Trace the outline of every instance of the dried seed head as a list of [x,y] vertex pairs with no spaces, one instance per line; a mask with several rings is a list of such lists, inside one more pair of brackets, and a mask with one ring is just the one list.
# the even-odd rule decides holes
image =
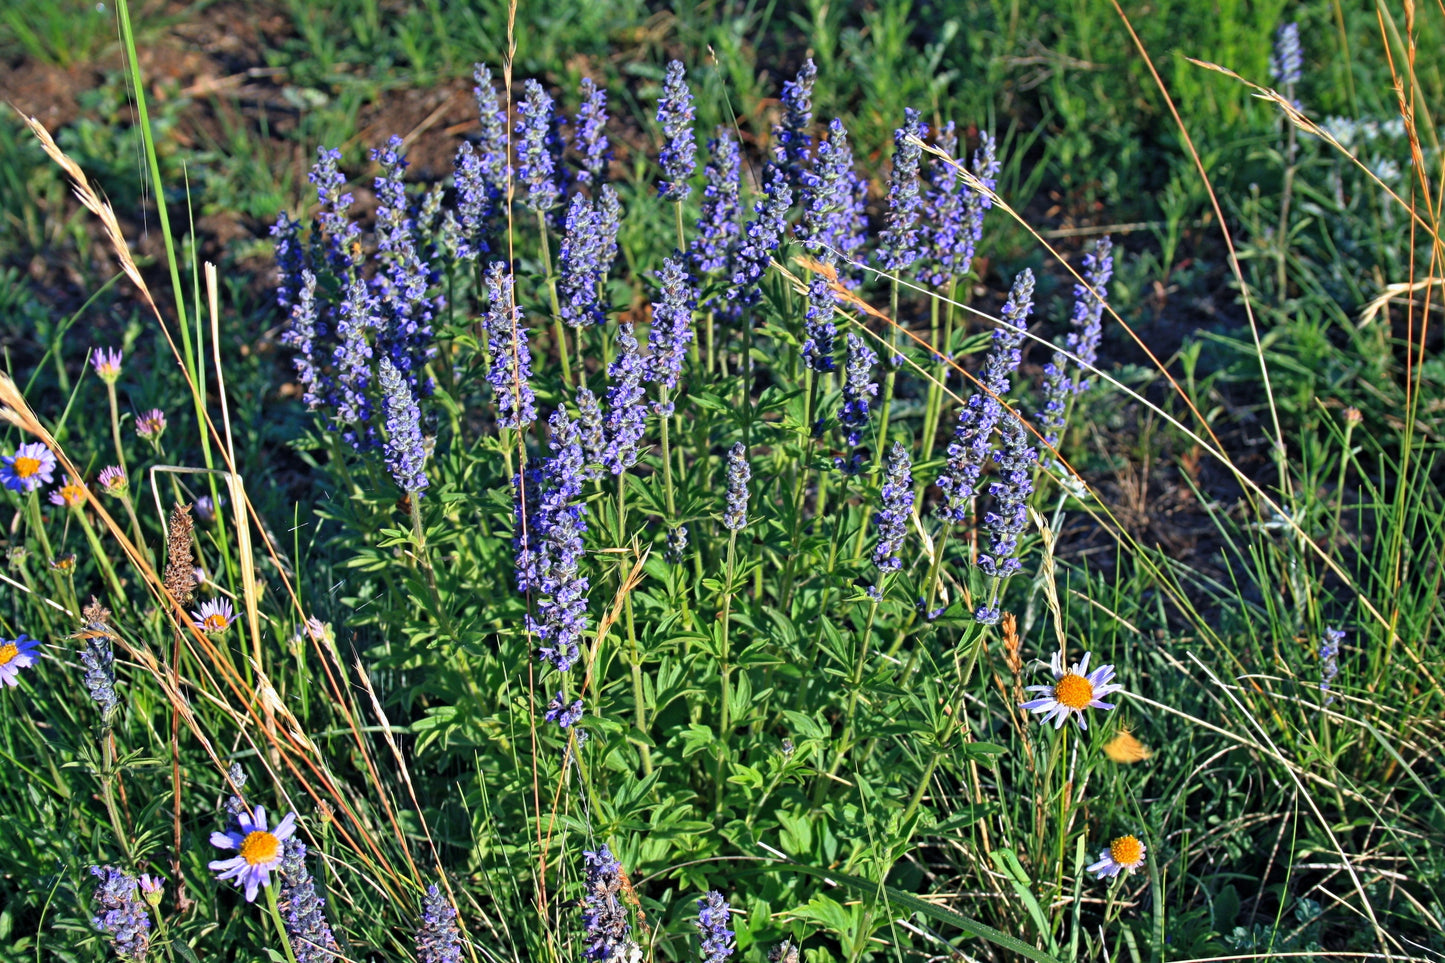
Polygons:
[[167,562],[164,575],[164,585],[180,605],[186,605],[193,597],[195,585],[194,566],[191,545],[191,537],[193,525],[189,504],[177,503],[171,511],[168,524]]

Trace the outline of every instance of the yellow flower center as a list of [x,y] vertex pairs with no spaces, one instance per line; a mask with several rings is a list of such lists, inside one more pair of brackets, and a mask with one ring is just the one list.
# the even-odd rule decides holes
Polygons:
[[61,495],[67,506],[75,506],[80,504],[83,500],[85,496],[85,490],[78,485],[64,485],[60,491]]
[[1054,696],[1057,701],[1071,709],[1080,710],[1088,706],[1094,699],[1093,686],[1086,677],[1070,672],[1057,682],[1054,688]]
[[229,623],[225,616],[219,613],[211,613],[204,618],[203,625],[206,632],[218,632],[227,628]]
[[1110,847],[1110,855],[1114,862],[1131,869],[1138,866],[1143,861],[1143,846],[1137,838],[1131,835],[1127,835],[1113,840]]
[[270,832],[259,830],[248,833],[239,847],[240,854],[251,866],[272,862],[278,858],[281,845],[280,840]]
[[17,644],[13,642],[8,642],[0,646],[0,666],[7,665],[19,655],[19,649]]
[[13,461],[13,469],[16,475],[20,478],[29,478],[37,474],[41,466],[41,462],[39,459],[27,456],[18,456]]

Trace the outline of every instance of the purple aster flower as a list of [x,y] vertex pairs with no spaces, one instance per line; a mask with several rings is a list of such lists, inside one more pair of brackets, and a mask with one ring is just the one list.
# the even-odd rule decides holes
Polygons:
[[560,248],[557,284],[561,319],[573,328],[605,323],[605,313],[599,299],[601,279],[606,275],[602,259],[603,245],[601,216],[593,203],[578,193],[571,198],[565,221],[565,229]]
[[631,323],[625,322],[619,324],[616,341],[619,350],[608,370],[610,382],[607,394],[607,410],[605,418],[606,443],[601,462],[611,474],[620,475],[637,462],[640,452],[639,446],[645,434],[646,414],[644,382],[647,375],[647,364],[641,356]]
[[878,395],[878,385],[873,380],[873,369],[878,360],[877,355],[859,338],[850,332],[846,337],[846,355],[843,400],[838,416],[848,446],[856,447],[861,444],[864,431],[869,422],[871,400]]
[[128,479],[125,472],[118,466],[111,465],[101,470],[98,476],[97,481],[105,493],[118,497],[122,497],[128,493]]
[[784,82],[780,98],[783,114],[781,123],[773,127],[774,159],[787,175],[790,185],[796,189],[808,155],[812,140],[808,132],[811,122],[811,97],[817,73],[813,60],[809,57],[793,80]]
[[686,83],[684,66],[681,61],[673,60],[668,65],[657,112],[657,122],[661,125],[665,143],[658,157],[664,178],[659,183],[659,193],[664,200],[681,201],[687,197],[691,189],[688,181],[694,171],[696,146],[693,134],[694,111],[693,96]]
[[[1320,671],[1321,675],[1320,690],[1329,693],[1334,680],[1339,674],[1338,658],[1340,654],[1345,635],[1342,629],[1335,627],[1326,627],[1319,647]],[[1326,697],[1325,704],[1331,704],[1335,698],[1332,693]]]
[[754,204],[754,217],[746,226],[744,239],[738,252],[731,286],[727,296],[729,301],[739,305],[749,305],[757,302],[761,296],[759,282],[782,241],[786,227],[786,218],[792,203],[792,195],[785,175],[781,168],[769,162],[764,189],[764,197]]
[[421,413],[411,387],[388,358],[382,357],[379,366],[379,385],[381,389],[386,431],[383,443],[383,451],[388,470],[400,488],[416,498],[429,486],[425,470],[426,451],[421,428]]
[[[202,495],[195,500],[194,509],[197,518],[202,522],[208,524],[215,520],[216,504],[209,495]],[[225,504],[225,496],[219,496],[221,505]]]
[[[805,313],[805,340],[803,346],[803,355],[807,367],[818,372],[836,371],[835,349],[836,331],[834,320],[837,295],[829,281],[821,272],[811,278],[808,288],[807,305]],[[832,265],[833,253],[827,252],[823,259],[825,264]]]
[[[167,426],[167,420],[164,412],[158,409],[151,409],[136,417],[135,430],[138,437],[149,442],[156,443],[164,432]],[[0,468],[0,476],[3,476],[3,468]]]
[[721,963],[735,951],[734,932],[729,929],[731,910],[723,895],[717,891],[711,891],[703,898],[698,900],[698,918],[695,923],[699,931],[701,958],[702,963]]
[[699,277],[706,275],[720,275],[731,278],[733,258],[738,247],[740,232],[740,184],[741,156],[738,142],[726,128],[719,127],[715,136],[708,144],[710,158],[704,169],[705,183],[702,198],[701,213],[696,226],[697,237],[689,253],[693,268]]
[[581,82],[580,91],[582,100],[576,116],[574,145],[581,162],[582,171],[578,174],[578,181],[585,183],[600,182],[605,179],[605,173],[611,157],[609,142],[605,132],[608,117],[606,90],[598,87],[591,78],[584,78]]
[[296,813],[288,813],[273,830],[268,829],[265,808],[257,805],[254,816],[244,811],[237,815],[236,828],[212,833],[210,840],[212,845],[222,850],[235,850],[238,855],[230,858],[211,861],[208,865],[210,869],[218,872],[217,880],[234,880],[238,888],[244,889],[246,901],[253,902],[260,888],[270,885],[270,872],[279,868],[284,854],[282,844],[295,833]]
[[454,164],[457,199],[456,209],[457,257],[464,259],[473,259],[490,251],[490,238],[505,198],[510,175],[507,157],[507,122],[492,83],[491,73],[486,66],[476,63],[474,71],[474,92],[480,120],[480,134],[475,144],[467,141],[459,147]]
[[327,963],[341,958],[339,949],[324,912],[325,900],[317,893],[314,880],[306,866],[307,846],[295,837],[285,840],[280,868],[281,884],[278,904],[296,963]]
[[623,951],[629,941],[630,926],[627,914],[619,898],[622,887],[622,867],[605,843],[597,852],[583,851],[586,870],[585,891],[582,901],[582,918],[584,927],[585,959],[603,961],[623,956]]
[[1289,87],[1298,84],[1302,78],[1302,53],[1298,25],[1295,21],[1279,25],[1270,62],[1270,73],[1273,80],[1283,86]]
[[861,274],[852,264],[857,261],[865,240],[867,183],[853,170],[853,156],[846,130],[840,120],[835,119],[829,124],[829,137],[818,145],[811,170],[804,170],[800,176],[802,194],[803,216],[797,228],[797,236],[812,248],[834,251],[843,264],[839,277],[851,287],[857,287]]
[[748,489],[751,473],[744,445],[739,441],[730,449],[727,459],[726,484],[726,507],[723,520],[724,526],[732,532],[738,532],[747,525],[748,501],[749,494]]
[[418,963],[462,963],[463,944],[457,921],[458,913],[434,883],[428,886],[416,940],[416,952]]
[[985,390],[974,392],[960,411],[954,437],[947,449],[947,466],[936,482],[944,496],[936,510],[938,517],[946,523],[963,523],[970,511],[971,501],[977,494],[983,466],[993,453],[993,433],[1004,412],[1001,398],[1009,392],[1012,374],[1018,367],[1028,314],[1031,310],[1034,279],[1031,271],[1025,269],[1016,278],[1001,313],[1001,322],[993,334],[993,342],[979,379]]
[[885,461],[883,486],[881,492],[881,508],[873,517],[878,536],[878,543],[873,554],[873,562],[882,571],[895,571],[902,567],[900,554],[914,503],[910,456],[901,443],[894,442]]
[[524,428],[536,419],[535,397],[529,382],[531,375],[531,360],[521,308],[515,302],[512,276],[503,262],[492,262],[487,277],[490,306],[486,319],[491,360],[487,379],[493,388],[498,408],[498,425],[507,428]]
[[98,349],[93,352],[90,359],[97,376],[106,384],[114,384],[120,376],[123,353],[118,349],[111,348],[107,349]]
[[551,211],[557,204],[563,192],[556,167],[555,147],[552,142],[555,135],[554,101],[536,79],[528,79],[525,83],[525,97],[517,106],[519,117],[516,127],[519,179],[527,186],[527,195],[523,202],[528,209],[539,212]]
[[[673,257],[666,258],[659,280],[661,289],[660,296],[652,305],[652,323],[648,341],[650,354],[647,378],[669,392],[676,387],[688,346],[693,341],[692,314],[695,304],[693,286],[681,254],[675,252]],[[659,409],[659,414],[666,416],[672,414],[670,402],[665,411]]]
[[1040,715],[1042,725],[1053,721],[1056,730],[1072,717],[1081,730],[1088,730],[1084,711],[1091,708],[1111,712],[1117,704],[1104,702],[1102,698],[1123,690],[1122,685],[1112,681],[1115,675],[1114,666],[1109,664],[1099,666],[1091,672],[1088,668],[1091,654],[1086,652],[1079,662],[1069,668],[1063,651],[1053,653],[1049,667],[1055,681],[1051,684],[1028,686],[1027,691],[1041,693],[1040,697],[1021,704],[1020,708]]
[[905,125],[895,131],[893,163],[885,219],[886,226],[879,237],[878,262],[885,270],[901,272],[909,268],[918,256],[918,223],[923,206],[920,196],[919,173],[922,147],[909,141],[911,137],[920,140],[927,136],[927,125],[921,122],[919,112],[908,107],[905,111]]
[[48,500],[52,505],[77,509],[81,508],[84,504],[88,494],[84,485],[67,475],[64,484],[49,494]]
[[100,914],[92,918],[92,925],[107,934],[118,958],[135,963],[143,963],[150,947],[151,923],[145,902],[139,895],[139,882],[137,878],[112,866],[91,866],[90,873],[100,879],[93,897],[100,910]]
[[544,719],[549,722],[555,723],[558,727],[564,730],[580,722],[584,714],[583,702],[579,699],[570,703],[566,702],[563,693],[558,692],[556,696],[549,704],[544,714]]
[[29,493],[53,482],[57,461],[46,445],[40,442],[31,442],[20,445],[12,455],[0,456],[0,483],[11,490],[22,493]]
[[580,498],[583,482],[584,456],[576,424],[560,407],[549,417],[552,455],[542,466],[536,511],[529,519],[528,543],[536,545],[536,576],[531,585],[543,596],[536,604],[537,618],[528,617],[529,628],[540,636],[539,657],[553,665],[560,673],[570,670],[580,656],[580,643],[586,628],[587,578],[578,573],[584,551],[585,505]]
[[235,620],[236,616],[231,602],[224,598],[203,601],[198,610],[191,613],[192,623],[197,630],[210,634],[224,632]]
[[37,657],[34,653],[39,649],[40,642],[22,633],[12,640],[0,638],[0,686],[18,687],[19,669],[34,666]]

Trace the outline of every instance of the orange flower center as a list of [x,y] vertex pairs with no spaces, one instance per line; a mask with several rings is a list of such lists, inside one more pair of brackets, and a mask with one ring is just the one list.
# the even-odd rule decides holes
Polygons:
[[66,504],[73,507],[79,504],[83,501],[85,494],[84,489],[78,485],[66,485],[61,488],[61,495]]
[[1143,846],[1137,838],[1131,835],[1115,838],[1110,847],[1110,855],[1114,862],[1131,869],[1139,865],[1143,859]]
[[7,665],[19,655],[19,649],[17,644],[13,642],[8,642],[0,646],[0,666]]
[[27,456],[18,456],[13,461],[13,469],[16,475],[21,478],[29,478],[37,474],[41,466],[41,462],[39,459]]
[[281,842],[276,836],[269,832],[261,830],[249,832],[242,842],[239,848],[240,855],[252,866],[272,862],[279,857]]
[[1057,682],[1054,688],[1054,696],[1057,701],[1071,709],[1080,710],[1088,706],[1094,699],[1093,686],[1086,677],[1070,672]]
[[213,613],[206,616],[203,622],[205,631],[210,632],[218,632],[227,628],[229,623],[225,616],[219,613]]

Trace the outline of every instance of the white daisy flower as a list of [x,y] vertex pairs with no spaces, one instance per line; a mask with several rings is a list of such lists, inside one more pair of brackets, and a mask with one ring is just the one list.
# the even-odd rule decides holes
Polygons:
[[1020,708],[1043,715],[1042,721],[1046,724],[1052,719],[1057,730],[1071,714],[1081,729],[1088,729],[1083,710],[1090,707],[1108,711],[1115,708],[1114,704],[1102,701],[1102,697],[1123,689],[1122,685],[1111,682],[1115,674],[1113,665],[1102,665],[1090,673],[1088,669],[1090,654],[1086,652],[1082,659],[1067,671],[1063,670],[1065,654],[1061,650],[1052,656],[1050,668],[1055,680],[1055,684],[1029,686],[1026,691],[1044,693],[1043,697],[1023,703]]
[[1122,871],[1131,874],[1145,863],[1145,845],[1134,835],[1126,835],[1114,839],[1108,848],[1101,853],[1098,861],[1086,867],[1086,872],[1096,873],[1099,879],[1108,878],[1116,878]]

